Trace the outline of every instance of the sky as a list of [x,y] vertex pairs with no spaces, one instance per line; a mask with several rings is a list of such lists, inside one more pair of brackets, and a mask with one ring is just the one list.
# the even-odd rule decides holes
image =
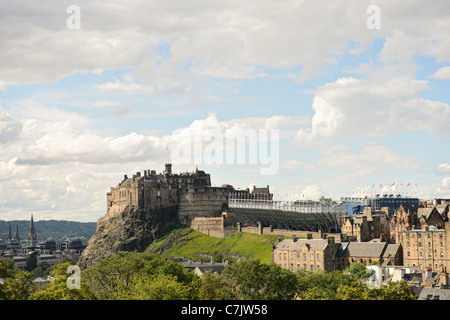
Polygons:
[[126,175],[149,169],[163,172],[165,162],[173,163],[173,172],[203,170],[210,174],[213,185],[231,184],[236,188],[268,186],[278,200],[317,199],[322,196],[338,200],[344,196],[373,196],[377,194],[397,194],[428,199],[450,195],[450,1],[325,0],[191,1],[96,1],[0,0],[0,220],[29,219],[32,212],[35,220],[95,221],[106,214],[106,193]]

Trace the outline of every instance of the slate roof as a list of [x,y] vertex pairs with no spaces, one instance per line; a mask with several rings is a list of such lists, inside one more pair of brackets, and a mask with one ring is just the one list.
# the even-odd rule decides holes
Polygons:
[[419,300],[450,300],[450,289],[432,288],[428,288],[424,287],[420,293],[418,299]]
[[294,242],[292,239],[285,239],[281,241],[276,245],[276,249],[287,250],[299,250],[306,244],[310,249],[311,250],[315,251],[320,250],[324,250],[328,244],[328,240],[326,239],[299,239]]
[[345,254],[346,257],[359,257],[378,258],[382,257],[383,252],[387,244],[386,242],[350,242],[347,247]]
[[400,244],[388,244],[384,252],[383,257],[384,258],[394,257],[397,253],[400,248]]

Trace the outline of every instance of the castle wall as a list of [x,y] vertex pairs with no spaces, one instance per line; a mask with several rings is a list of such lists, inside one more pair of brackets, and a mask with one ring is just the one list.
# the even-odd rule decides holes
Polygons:
[[180,195],[179,210],[179,222],[190,226],[192,218],[199,217],[221,217],[222,211],[226,209],[228,202],[228,191],[226,188],[212,187],[200,187],[196,188],[190,188],[183,190]]
[[[315,232],[311,231],[289,230],[280,229],[276,229],[269,227],[262,227],[259,225],[255,227],[250,227],[248,226],[240,228],[239,232],[246,232],[260,234],[274,235],[290,237],[291,236],[295,236],[299,238],[306,238],[310,237],[313,239],[322,239],[324,235],[321,231]],[[339,236],[340,238],[340,233]]]

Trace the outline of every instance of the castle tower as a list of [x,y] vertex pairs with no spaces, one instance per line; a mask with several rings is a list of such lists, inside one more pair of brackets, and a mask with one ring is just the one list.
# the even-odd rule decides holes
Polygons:
[[37,238],[34,225],[33,215],[31,214],[30,226],[29,228],[28,237],[29,247],[33,248],[36,247],[37,243]]

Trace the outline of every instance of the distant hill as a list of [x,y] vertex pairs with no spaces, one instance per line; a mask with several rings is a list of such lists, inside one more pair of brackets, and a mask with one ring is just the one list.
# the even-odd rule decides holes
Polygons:
[[[56,240],[65,240],[66,238],[81,237],[86,243],[94,233],[96,228],[96,222],[81,222],[61,220],[40,220],[34,222],[38,241],[42,241],[52,237]],[[11,225],[12,236],[15,236],[16,226],[18,224],[20,240],[26,240],[27,238],[30,222],[29,220],[14,220],[8,221],[0,220],[0,239],[7,239],[8,235],[8,227]]]

